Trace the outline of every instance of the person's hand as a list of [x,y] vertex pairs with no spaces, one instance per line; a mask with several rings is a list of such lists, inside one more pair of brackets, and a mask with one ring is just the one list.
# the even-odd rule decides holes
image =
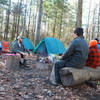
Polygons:
[[30,54],[30,57],[34,57],[33,56],[30,52],[29,56]]

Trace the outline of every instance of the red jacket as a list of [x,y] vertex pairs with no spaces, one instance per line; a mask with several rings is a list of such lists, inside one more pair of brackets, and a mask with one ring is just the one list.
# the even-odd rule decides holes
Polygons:
[[96,44],[95,46],[91,46],[89,49],[89,53],[88,58],[86,64],[86,66],[89,66],[95,69],[100,65],[100,52]]

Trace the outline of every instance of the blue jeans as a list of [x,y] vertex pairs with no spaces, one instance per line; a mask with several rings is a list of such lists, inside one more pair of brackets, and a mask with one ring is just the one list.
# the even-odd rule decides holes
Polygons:
[[64,60],[60,60],[56,62],[54,68],[55,66],[55,79],[57,83],[61,83],[61,81],[59,72],[63,67],[64,69],[65,61]]
[[69,66],[67,67],[71,67],[71,66],[67,60],[60,60],[56,62],[54,68],[55,66],[55,79],[57,83],[61,83],[61,81],[59,71],[63,68]]

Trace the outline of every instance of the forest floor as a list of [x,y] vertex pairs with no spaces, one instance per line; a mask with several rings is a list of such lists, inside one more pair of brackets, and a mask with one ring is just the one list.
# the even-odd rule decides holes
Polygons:
[[49,77],[52,69],[52,64],[45,64],[37,62],[35,57],[33,57],[30,61],[30,67],[26,69],[22,68],[19,68],[19,69],[15,71],[11,70],[8,70],[1,62],[0,67],[0,100],[100,100],[100,86],[96,89],[91,88],[84,84],[78,86],[70,87],[63,87],[62,85],[58,86],[54,86],[50,85],[49,81]]

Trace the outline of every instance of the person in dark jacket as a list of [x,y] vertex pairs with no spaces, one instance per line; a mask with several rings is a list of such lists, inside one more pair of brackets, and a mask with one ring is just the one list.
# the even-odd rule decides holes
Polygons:
[[84,67],[85,64],[88,57],[88,53],[89,49],[87,42],[84,40],[83,33],[83,29],[81,28],[76,28],[74,32],[74,40],[72,40],[67,49],[59,61],[56,62],[53,68],[55,72],[55,81],[54,83],[50,82],[54,85],[58,84],[56,83],[61,83],[59,72],[62,68],[67,67],[71,67],[80,69]]
[[14,43],[11,49],[12,52],[16,54],[17,54],[17,55],[21,61],[20,60],[20,64],[24,64],[26,60],[25,60],[29,54],[30,55],[31,55],[29,51],[29,50],[26,49],[22,43],[22,37],[20,36],[17,37],[17,42]]
[[13,51],[11,52],[20,53],[26,53],[26,51],[29,55],[30,54],[29,50],[26,49],[22,43],[22,37],[20,36],[17,37],[17,42],[14,43],[11,49]]

